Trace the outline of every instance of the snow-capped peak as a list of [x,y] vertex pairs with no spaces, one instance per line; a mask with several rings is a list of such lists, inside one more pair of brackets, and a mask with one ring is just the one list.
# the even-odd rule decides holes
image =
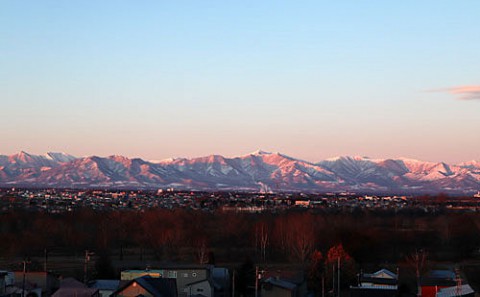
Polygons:
[[405,157],[398,157],[393,159],[403,161],[405,162],[410,163],[425,163],[425,161],[419,161],[421,160]]
[[480,168],[480,161],[475,160],[471,160],[471,161],[464,162],[459,164],[459,166],[463,167]]
[[180,161],[184,160],[188,160],[186,158],[180,157],[169,157],[171,158],[167,158],[159,160],[149,160],[149,162],[156,164],[166,164]]
[[267,152],[259,149],[260,150],[253,151],[255,152],[250,153],[250,155],[268,155],[272,154],[271,152]]
[[359,161],[368,160],[372,160],[368,157],[364,156],[334,156],[336,157],[331,157],[324,160],[325,161],[333,162],[341,160],[352,160]]
[[48,152],[42,156],[50,160],[62,163],[66,163],[72,161],[76,159],[77,158],[73,156],[63,152]]
[[18,161],[23,162],[28,162],[31,158],[32,160],[32,155],[22,150],[22,151],[14,155],[10,156],[12,158]]

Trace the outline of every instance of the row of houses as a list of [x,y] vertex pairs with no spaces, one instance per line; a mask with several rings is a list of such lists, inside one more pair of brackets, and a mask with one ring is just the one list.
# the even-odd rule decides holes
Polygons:
[[[230,273],[227,268],[216,267],[212,265],[177,265],[143,270],[126,270],[121,272],[120,280],[95,280],[85,284],[72,278],[60,279],[47,272],[16,272],[0,271],[0,297],[39,297],[43,296],[62,297],[136,297],[140,296],[151,297],[231,297],[232,286]],[[418,296],[425,297],[443,297],[458,296],[471,297],[475,296],[475,292],[461,276],[458,270],[444,269],[446,270],[433,270],[421,277],[418,281]],[[256,296],[267,297],[299,297],[308,296],[307,286],[303,273],[294,271],[263,271],[259,276],[255,288]],[[392,297],[400,295],[398,271],[395,273],[386,269],[382,269],[373,273],[359,273],[358,284],[349,288],[350,297]],[[329,292],[331,296],[336,296],[335,292]]]
[[48,272],[16,272],[0,271],[0,297],[8,296],[35,297],[48,296],[61,297],[73,296],[77,297],[136,296],[183,297],[230,297],[230,277],[228,269],[209,265],[173,265],[151,270],[126,270],[122,272],[120,280],[97,280],[84,284],[72,278],[60,279]]
[[[91,281],[86,284],[72,278],[60,279],[48,272],[14,272],[0,271],[0,297],[39,297],[43,296],[62,297],[72,296],[79,297],[135,297],[139,296],[158,297],[232,297],[232,279],[228,269],[211,265],[176,265],[174,266],[166,266],[154,269],[136,270],[125,270],[121,272],[120,280],[97,280]],[[302,273],[283,271],[264,272],[258,283],[258,294],[266,297],[287,296],[306,296],[307,292],[306,283]]]
[[[423,276],[418,281],[418,291],[417,296],[426,297],[447,297],[456,296],[471,297],[475,296],[475,292],[460,275],[459,270],[453,271],[449,268],[444,270],[432,270]],[[399,296],[398,278],[398,274],[385,269],[372,273],[361,273],[359,276],[359,282],[357,286],[350,287],[350,297],[392,297]]]

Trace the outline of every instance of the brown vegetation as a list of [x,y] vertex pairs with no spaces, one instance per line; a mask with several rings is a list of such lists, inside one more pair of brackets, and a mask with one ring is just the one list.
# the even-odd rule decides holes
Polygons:
[[[239,214],[218,211],[213,213],[200,211],[152,209],[143,212],[133,211],[118,211],[98,212],[88,209],[82,209],[77,211],[53,215],[37,212],[18,211],[0,215],[0,257],[44,256],[45,248],[52,257],[59,250],[63,256],[82,254],[85,249],[96,251],[103,261],[122,261],[127,253],[135,252],[137,260],[143,260],[146,254],[159,261],[178,261],[206,263],[215,261],[223,263],[239,263],[248,258],[263,265],[288,262],[303,267],[315,284],[321,283],[320,279],[329,284],[334,267],[339,257],[343,276],[342,287],[354,281],[359,268],[372,264],[391,263],[409,265],[408,261],[417,250],[428,252],[428,261],[460,261],[475,257],[480,245],[480,216],[474,213],[448,214],[367,212],[351,213],[333,213],[309,211],[292,211],[283,213]],[[416,265],[411,271],[415,275]]]

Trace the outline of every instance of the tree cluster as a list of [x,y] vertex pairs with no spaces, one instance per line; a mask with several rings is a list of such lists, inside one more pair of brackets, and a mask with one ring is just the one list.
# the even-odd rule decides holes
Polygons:
[[[226,263],[238,263],[247,257],[260,264],[277,263],[292,263],[303,266],[316,284],[322,276],[327,283],[331,280],[332,270],[339,258],[342,271],[354,278],[356,268],[372,263],[397,263],[406,259],[416,250],[428,251],[429,259],[437,260],[460,261],[476,255],[480,246],[480,216],[474,213],[452,214],[427,214],[411,213],[393,214],[364,212],[356,213],[317,213],[313,211],[293,211],[281,213],[266,213],[256,214],[183,210],[152,209],[144,211],[110,211],[98,212],[88,208],[59,214],[19,211],[0,215],[0,257],[28,256],[42,256],[45,249],[60,251],[64,254],[80,255],[87,249],[95,251],[109,261],[108,257],[119,262],[133,254],[139,261],[148,257],[161,261],[179,261],[205,263],[221,262]],[[346,285],[351,279],[345,278],[341,285]]]

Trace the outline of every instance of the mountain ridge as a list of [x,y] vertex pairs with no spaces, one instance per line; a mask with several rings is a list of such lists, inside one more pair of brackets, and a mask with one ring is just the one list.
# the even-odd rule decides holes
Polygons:
[[252,153],[235,157],[226,157],[219,155],[211,155],[194,158],[174,158],[157,161],[152,161],[115,155],[105,157],[95,156],[77,157],[64,153],[49,152],[43,155],[34,155],[23,151],[13,155],[0,155],[0,186],[50,187],[59,188],[171,188],[194,190],[234,190],[261,191],[350,192],[420,193],[449,193],[462,194],[480,191],[480,162],[473,160],[458,164],[448,164],[444,162],[430,162],[404,158],[373,159],[357,156],[342,156],[315,162],[305,161],[276,152],[272,153],[259,150]]

